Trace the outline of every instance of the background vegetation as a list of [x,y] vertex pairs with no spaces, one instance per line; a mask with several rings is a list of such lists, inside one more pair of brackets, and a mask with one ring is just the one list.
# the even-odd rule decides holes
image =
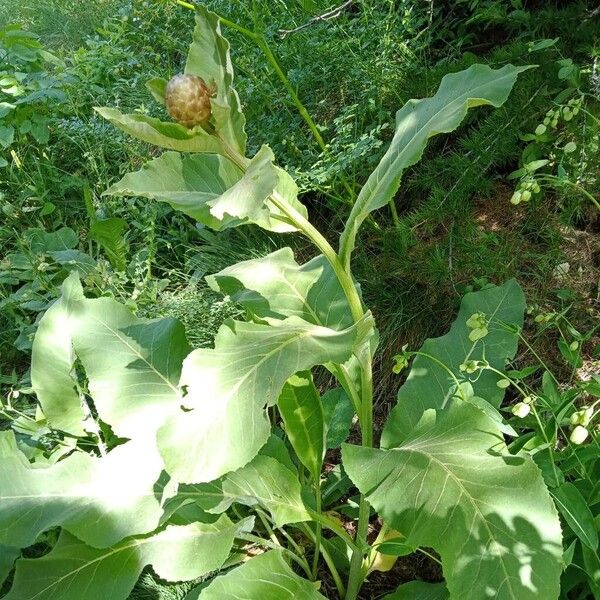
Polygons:
[[[496,67],[507,63],[539,65],[521,76],[507,103],[499,110],[476,110],[455,134],[433,139],[422,162],[407,173],[402,197],[396,199],[397,223],[389,209],[382,209],[366,227],[355,271],[380,328],[383,350],[378,366],[378,412],[383,422],[401,379],[392,372],[394,357],[406,343],[413,347],[448,328],[463,292],[516,277],[527,293],[531,316],[526,333],[532,350],[546,361],[565,389],[600,378],[600,168],[599,117],[600,97],[600,12],[593,2],[470,0],[419,2],[407,0],[363,0],[350,3],[331,19],[305,23],[332,8],[328,0],[263,2],[210,0],[204,4],[236,25],[225,31],[232,43],[238,91],[246,106],[250,149],[256,149],[265,138],[301,186],[313,219],[334,236],[362,183],[382,155],[393,131],[393,114],[409,99],[432,95],[444,75],[481,61]],[[139,167],[155,150],[123,136],[94,113],[93,106],[117,106],[123,111],[162,114],[144,85],[150,77],[169,77],[182,70],[193,25],[193,12],[173,1],[102,0],[84,5],[70,0],[0,0],[0,59],[0,381],[3,397],[13,395],[15,408],[29,414],[29,353],[38,318],[56,297],[64,277],[73,269],[81,271],[88,295],[110,295],[135,307],[142,316],[172,315],[184,321],[193,347],[208,345],[220,323],[239,309],[207,289],[202,276],[248,257],[248,247],[258,257],[283,243],[261,231],[248,228],[213,234],[163,205],[101,197],[101,193],[124,173]],[[133,594],[135,598],[181,598],[186,588],[160,585],[149,575]],[[274,59],[317,126],[318,135],[311,132],[275,68]],[[298,253],[308,252],[300,239],[290,239]],[[265,46],[276,56],[268,61]]]

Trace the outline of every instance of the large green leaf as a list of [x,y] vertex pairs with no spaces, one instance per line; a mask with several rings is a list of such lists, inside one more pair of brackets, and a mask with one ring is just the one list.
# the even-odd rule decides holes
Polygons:
[[449,596],[446,586],[442,583],[436,584],[428,583],[420,581],[412,581],[399,586],[395,592],[384,597],[383,600],[448,600]]
[[301,497],[301,486],[296,474],[274,458],[259,453],[250,463],[238,470],[227,474],[215,481],[208,483],[180,486],[177,497],[193,499],[203,509],[211,513],[221,513],[227,510],[234,502],[250,506],[259,505],[271,512],[276,528],[286,524],[310,520]]
[[202,4],[196,4],[196,24],[185,67],[185,73],[196,75],[204,79],[207,83],[216,85],[216,94],[211,101],[212,114],[216,131],[226,142],[230,146],[243,156],[246,150],[245,118],[242,112],[238,95],[232,86],[233,80],[233,68],[229,53],[229,43],[222,35],[218,16],[208,10]]
[[[264,145],[250,162],[244,175],[229,159],[213,154],[201,154],[185,156],[172,152],[168,152],[144,165],[141,170],[126,175],[118,182],[105,191],[105,195],[132,196],[141,196],[165,202],[207,226],[217,230],[252,222],[267,230],[281,232],[295,231],[294,227],[286,222],[281,213],[270,201],[271,194],[282,185],[281,179],[289,176],[274,166],[272,151]],[[296,199],[297,190],[287,190],[287,199],[299,210],[306,212]]]
[[329,264],[323,256],[319,256],[302,265],[297,264],[291,248],[283,248],[264,257],[244,261],[227,268],[216,274],[207,277],[207,281],[213,289],[227,295],[244,306],[252,316],[259,319],[272,318],[280,319],[291,316],[296,316],[314,324],[342,330],[352,324],[352,317],[343,291]]
[[218,138],[209,134],[200,127],[189,129],[177,123],[160,121],[159,119],[139,114],[123,114],[117,109],[106,107],[95,107],[97,112],[115,126],[130,135],[147,143],[159,146],[166,149],[181,152],[209,153],[226,154],[223,144]]
[[125,539],[113,547],[102,549],[91,548],[67,533],[63,532],[57,544],[49,554],[37,559],[19,559],[13,585],[5,600],[126,600],[145,566],[150,565],[160,578],[169,581],[191,581],[221,567],[227,558],[239,527],[223,515],[215,523],[196,523],[180,526],[171,525],[159,532],[150,536]]
[[0,457],[0,543],[12,546],[25,547],[34,543],[39,534],[52,527],[59,525],[88,544],[97,547],[107,547],[130,535],[145,533],[156,529],[162,514],[160,499],[154,487],[160,475],[162,464],[154,443],[129,442],[116,448],[103,457],[97,458],[82,452],[76,452],[55,464],[47,466],[31,465],[17,447],[12,432],[3,432]]
[[[178,384],[183,360],[189,351],[183,327],[178,321],[170,318],[155,320],[137,318],[127,307],[109,298],[85,299],[76,275],[72,274],[64,281],[63,297],[69,316],[68,324],[75,353],[84,368],[88,381],[88,388],[101,419],[111,425],[117,435],[128,438],[139,436],[152,437],[168,413],[178,409],[182,397]],[[54,349],[46,343],[39,357],[41,363],[54,356]],[[50,406],[55,413],[63,406],[59,404]],[[46,412],[49,405],[48,398],[42,406]],[[62,379],[66,375],[57,372]],[[68,365],[60,363],[65,370]]]
[[562,559],[561,530],[557,513],[539,471],[529,456],[509,456],[495,421],[470,404],[457,401],[445,410],[427,410],[411,433],[388,449],[376,449],[345,445],[342,450],[344,467],[354,483],[389,525],[406,536],[407,545],[433,547],[441,556],[445,577],[451,598],[494,598],[498,600],[552,600],[558,597]]
[[389,148],[363,187],[352,210],[341,238],[341,256],[346,261],[352,251],[359,228],[370,212],[386,205],[397,192],[404,171],[419,161],[430,138],[441,133],[448,133],[456,129],[464,119],[469,108],[482,105],[501,106],[506,100],[519,74],[530,67],[516,67],[510,64],[496,70],[484,65],[476,64],[463,71],[447,75],[443,78],[437,92],[433,97],[420,100],[410,100],[396,114],[396,132]]
[[298,458],[307,469],[311,475],[313,482],[319,482],[325,448],[325,427],[323,411],[320,396],[315,386],[310,371],[295,374],[286,382],[278,401],[279,410],[285,424],[285,429],[289,440]]
[[40,321],[36,335],[33,342],[31,364],[31,382],[49,425],[72,435],[80,436],[85,434],[84,425],[85,414],[80,396],[75,387],[75,383],[71,375],[75,359],[72,343],[73,320],[73,304],[83,299],[83,291],[76,283],[76,275],[72,274],[63,285],[63,294],[46,312]]
[[282,551],[274,550],[253,558],[241,566],[236,568],[224,575],[217,577],[211,584],[201,591],[198,599],[202,600],[277,600],[325,600],[312,583],[296,575],[285,561]]
[[[464,376],[459,369],[460,365],[467,360],[487,360],[494,369],[503,370],[507,360],[513,358],[517,350],[518,338],[515,328],[522,328],[525,303],[523,293],[516,281],[512,280],[503,285],[464,295],[459,313],[449,332],[440,338],[428,339],[419,351],[432,357],[416,356],[408,377],[398,394],[398,402],[386,424],[382,438],[382,447],[393,445],[390,440],[401,439],[410,432],[428,408],[443,408],[449,401],[455,388],[448,369],[459,379]],[[505,391],[495,385],[501,377],[490,371],[485,371],[471,382],[474,396],[487,400],[493,407],[499,407]],[[475,342],[470,341],[467,321],[474,313],[484,313],[489,321],[487,336]],[[445,367],[435,361],[441,362]]]
[[258,452],[269,436],[270,425],[264,408],[276,402],[285,383],[294,373],[328,362],[342,362],[348,359],[356,343],[361,343],[371,326],[370,317],[357,325],[339,332],[311,324],[294,316],[270,326],[260,324],[229,321],[221,327],[215,340],[215,349],[196,349],[185,360],[180,384],[187,390],[182,411],[169,418],[158,434],[159,445],[168,471],[175,479],[183,483],[196,483],[209,482],[248,463]]
[[0,545],[0,586],[2,585],[12,570],[16,559],[20,556],[21,550],[15,547]]

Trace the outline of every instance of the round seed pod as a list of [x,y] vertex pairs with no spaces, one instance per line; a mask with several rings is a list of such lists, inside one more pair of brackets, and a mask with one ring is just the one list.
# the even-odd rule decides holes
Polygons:
[[211,115],[211,100],[212,91],[201,77],[189,74],[177,74],[167,84],[165,95],[165,102],[168,113],[175,120],[186,127],[191,128],[207,122]]

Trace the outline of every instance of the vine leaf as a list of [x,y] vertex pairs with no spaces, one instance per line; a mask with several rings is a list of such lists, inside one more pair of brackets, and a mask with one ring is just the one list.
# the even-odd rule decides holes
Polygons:
[[301,487],[297,475],[275,458],[259,454],[250,463],[238,470],[227,474],[215,481],[201,484],[179,486],[178,498],[192,499],[204,510],[210,513],[221,513],[227,510],[234,502],[250,506],[259,505],[271,512],[275,526],[279,528],[287,524],[310,520],[301,497]]
[[40,600],[80,600],[92,594],[96,598],[109,598],[113,600],[126,600],[145,566],[150,565],[160,578],[169,581],[190,581],[207,574],[221,567],[229,555],[239,525],[235,525],[223,514],[215,523],[194,523],[181,526],[170,525],[161,531],[150,536],[129,538],[109,548],[98,549],[87,546],[68,533],[63,532],[52,551],[39,559],[18,559],[13,585],[5,600],[21,600],[25,598]]
[[371,327],[371,318],[369,314],[366,319],[354,326],[339,332],[311,324],[294,316],[272,325],[228,321],[220,329],[216,337],[214,349],[198,349],[191,353],[184,362],[181,384],[187,391],[182,410],[168,418],[158,434],[159,447],[168,472],[180,483],[198,483],[209,482],[248,463],[268,440],[270,427],[265,408],[276,403],[286,381],[295,373],[328,362],[343,362],[349,358],[355,345],[362,342]]
[[[515,356],[519,339],[517,330],[522,328],[525,303],[523,292],[515,280],[511,280],[501,286],[493,286],[487,289],[464,295],[458,315],[448,333],[441,337],[427,340],[420,351],[430,357],[416,356],[407,380],[399,390],[397,404],[392,411],[384,429],[381,446],[393,445],[390,440],[401,439],[410,432],[428,408],[443,408],[449,401],[455,387],[448,370],[459,379],[464,378],[459,366],[467,360],[487,360],[494,369],[503,370],[507,361]],[[501,377],[490,371],[485,371],[471,382],[472,396],[484,399],[497,409],[500,405],[505,392],[495,384]],[[489,321],[487,337],[475,342],[469,340],[469,329],[465,322],[475,313],[483,313]]]
[[41,533],[55,526],[60,526],[91,546],[107,547],[128,536],[152,531],[159,525],[162,509],[154,488],[162,469],[162,462],[153,443],[128,442],[112,450],[104,457],[98,458],[82,452],[73,453],[55,464],[47,466],[32,465],[18,448],[12,432],[1,432],[0,437],[0,543],[12,546],[25,547],[33,544]]
[[562,556],[561,531],[557,513],[540,473],[530,457],[498,454],[507,451],[496,423],[477,408],[458,401],[444,411],[428,409],[409,436],[388,449],[375,449],[346,445],[342,447],[343,464],[350,478],[389,525],[405,535],[407,545],[433,547],[441,556],[446,581],[451,598],[478,598],[493,597],[500,600],[558,599]]
[[229,159],[213,154],[199,154],[184,156],[174,152],[166,152],[162,156],[147,163],[139,171],[128,174],[105,191],[103,195],[140,196],[164,202],[216,231],[252,222],[269,231],[284,232],[296,231],[295,227],[287,223],[281,212],[272,204],[270,197],[273,191],[285,188],[286,198],[296,209],[305,214],[307,210],[297,201],[297,188],[291,188],[283,179],[289,175],[273,165],[274,157],[270,148],[264,145],[250,162],[244,175]]
[[251,600],[325,600],[312,583],[296,575],[285,561],[282,550],[273,550],[255,557],[224,575],[218,577],[210,584],[200,592],[199,600],[238,600],[242,598]]
[[341,254],[344,260],[348,259],[353,248],[358,231],[362,223],[371,212],[386,205],[397,192],[404,171],[419,161],[430,138],[441,133],[449,133],[456,129],[464,119],[469,108],[484,105],[501,106],[506,100],[519,74],[532,67],[516,67],[510,64],[496,70],[484,65],[476,64],[461,72],[446,75],[442,80],[438,90],[433,97],[420,100],[410,100],[396,114],[396,132],[389,148],[361,190],[350,215],[340,241]]

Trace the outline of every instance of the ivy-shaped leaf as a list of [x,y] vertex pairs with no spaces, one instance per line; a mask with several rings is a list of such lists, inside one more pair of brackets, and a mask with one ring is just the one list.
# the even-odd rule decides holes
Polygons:
[[228,557],[239,526],[232,524],[226,515],[222,515],[215,523],[196,523],[180,526],[169,525],[163,530],[150,536],[129,538],[110,548],[97,549],[87,546],[66,532],[62,533],[58,542],[51,552],[38,559],[18,559],[13,586],[4,600],[21,600],[25,598],[40,600],[81,600],[85,598],[98,598],[114,600],[126,600],[145,566],[149,564],[160,578],[169,581],[190,581],[220,568]]

